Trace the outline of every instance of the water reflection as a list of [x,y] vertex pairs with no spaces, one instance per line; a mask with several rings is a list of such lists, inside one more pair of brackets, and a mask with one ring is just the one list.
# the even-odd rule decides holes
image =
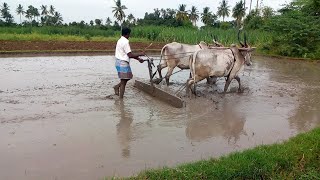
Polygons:
[[276,82],[281,83],[281,88],[275,89],[272,91],[277,92],[283,96],[287,95],[286,96],[292,99],[297,97],[297,102],[298,104],[295,109],[291,112],[292,116],[288,118],[290,127],[290,129],[296,130],[298,132],[304,132],[315,126],[320,126],[320,103],[319,89],[320,83],[319,79],[320,73],[320,64],[318,63],[297,61],[287,60],[282,60],[280,61],[263,61],[268,69],[272,69],[277,71],[277,73],[270,73],[270,82]]
[[304,132],[315,126],[319,126],[320,124],[320,103],[319,89],[315,88],[315,89],[308,88],[308,89],[302,91],[299,96],[299,103],[298,107],[294,110],[293,114],[294,115],[289,118],[289,121],[291,129],[295,129],[299,132]]
[[125,102],[122,100],[116,100],[115,103],[117,109],[119,113],[119,123],[116,125],[117,129],[117,137],[119,142],[122,149],[122,156],[125,158],[129,158],[130,156],[130,144],[132,136],[132,129],[131,125],[133,121],[133,116],[131,111],[126,105],[125,107]]
[[[244,132],[244,127],[246,120],[245,116],[241,114],[235,109],[234,104],[227,101],[228,100],[224,100],[219,107],[203,108],[200,109],[198,104],[190,105],[190,109],[197,109],[203,112],[198,113],[203,115],[199,116],[192,116],[192,110],[189,115],[186,130],[186,137],[192,141],[203,141],[210,138],[215,137],[224,137],[228,142],[228,144],[236,144],[240,138],[241,134],[247,135],[245,131]],[[219,111],[218,108],[222,108]]]

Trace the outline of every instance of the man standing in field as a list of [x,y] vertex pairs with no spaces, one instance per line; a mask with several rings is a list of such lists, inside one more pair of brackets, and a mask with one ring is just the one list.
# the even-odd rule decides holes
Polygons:
[[130,65],[130,58],[133,58],[137,60],[141,63],[145,62],[138,56],[143,56],[146,54],[143,52],[139,54],[133,54],[130,47],[129,43],[129,39],[131,31],[131,29],[127,28],[123,28],[122,31],[122,35],[120,39],[117,42],[115,53],[116,62],[115,64],[118,74],[119,79],[120,77],[120,83],[119,83],[113,87],[116,95],[120,95],[120,99],[123,99],[123,96],[125,91],[125,87],[127,83],[133,76]]

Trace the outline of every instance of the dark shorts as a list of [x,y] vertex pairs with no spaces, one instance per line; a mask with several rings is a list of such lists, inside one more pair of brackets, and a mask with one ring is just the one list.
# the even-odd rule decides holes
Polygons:
[[118,73],[118,77],[121,79],[132,79],[133,77],[133,76],[129,62],[122,60],[116,59],[116,61],[115,65]]

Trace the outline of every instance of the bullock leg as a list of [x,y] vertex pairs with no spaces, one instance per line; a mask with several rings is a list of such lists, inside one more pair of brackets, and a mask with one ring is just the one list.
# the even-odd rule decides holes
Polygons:
[[162,78],[161,70],[166,67],[167,67],[167,63],[163,64],[159,64],[157,67],[157,70],[159,74],[159,79],[155,79],[154,82],[154,83],[158,84],[162,81],[163,77]]
[[212,85],[216,83],[217,79],[216,77],[210,77],[205,79],[207,79],[207,84]]
[[187,85],[186,92],[188,96],[189,94],[189,98],[191,96],[190,91],[191,90],[192,92],[191,85],[192,85],[194,81],[193,78],[189,78],[187,81]]
[[[188,79],[187,84],[187,92],[188,94],[190,89],[195,96],[196,94],[196,83],[204,79],[205,78],[195,75],[195,78],[192,78]],[[192,85],[194,85],[194,89],[192,91]]]
[[165,77],[167,86],[169,86],[169,79],[172,74],[172,73],[174,69],[175,68],[171,68],[169,65],[168,71]]
[[241,92],[242,92],[242,89],[240,81],[240,77],[238,76],[237,76],[234,78],[238,81],[239,87],[238,91]]
[[226,93],[231,82],[233,78],[228,77],[224,88],[224,93]]
[[[195,88],[196,83],[195,82],[193,78],[191,78],[187,80],[187,93],[189,96],[190,98],[191,96],[191,93],[193,94],[196,95]],[[192,89],[192,84],[194,87],[194,89]],[[190,94],[190,90],[191,92]]]

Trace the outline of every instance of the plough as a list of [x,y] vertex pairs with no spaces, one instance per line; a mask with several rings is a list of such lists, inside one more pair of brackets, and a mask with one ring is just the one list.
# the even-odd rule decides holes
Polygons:
[[180,108],[185,107],[185,101],[175,95],[169,93],[155,86],[153,82],[152,73],[152,66],[154,66],[153,61],[154,60],[148,57],[148,60],[146,60],[148,64],[148,67],[150,80],[149,82],[145,82],[137,80],[135,80],[134,87],[156,98],[173,106],[173,107]]
[[147,59],[148,60],[144,60],[148,63],[149,79],[149,82],[142,82],[144,81],[135,80],[134,87],[156,98],[173,106],[173,107],[180,108],[185,107],[185,101],[175,95],[169,93],[155,86],[153,82],[153,73],[152,67],[156,67],[155,66],[153,62],[153,59],[146,55]]

